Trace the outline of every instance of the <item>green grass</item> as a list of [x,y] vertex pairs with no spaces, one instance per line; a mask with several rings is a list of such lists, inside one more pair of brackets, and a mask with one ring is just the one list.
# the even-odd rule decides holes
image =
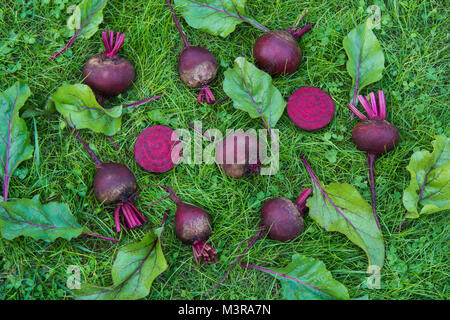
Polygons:
[[[116,103],[128,103],[166,92],[166,97],[143,106],[125,116],[121,130],[115,137],[120,151],[115,150],[106,137],[83,130],[82,134],[95,148],[103,161],[122,161],[136,173],[139,185],[158,183],[173,186],[183,200],[197,204],[211,213],[214,229],[211,242],[219,251],[220,264],[195,266],[190,248],[176,240],[173,228],[174,205],[168,199],[144,211],[150,222],[141,228],[120,233],[120,245],[82,237],[68,241],[60,239],[52,243],[20,237],[12,241],[0,240],[0,299],[71,299],[71,293],[65,287],[68,265],[81,266],[83,280],[100,285],[111,285],[111,265],[120,246],[139,241],[148,230],[158,224],[166,208],[172,209],[164,234],[163,246],[169,267],[154,283],[148,299],[203,299],[202,294],[213,286],[233,261],[238,243],[254,234],[259,221],[259,207],[269,197],[282,196],[294,199],[303,187],[310,187],[310,181],[298,155],[303,152],[323,183],[351,183],[370,201],[365,153],[356,150],[351,141],[350,113],[346,106],[352,81],[345,68],[346,57],[342,44],[343,37],[370,14],[365,12],[371,1],[298,1],[294,0],[248,1],[248,12],[261,23],[271,29],[289,28],[303,9],[309,8],[308,20],[315,23],[314,29],[299,42],[305,55],[300,69],[293,75],[276,79],[274,83],[286,98],[301,86],[317,86],[330,93],[337,106],[335,118],[329,126],[317,132],[310,133],[296,129],[285,112],[278,125],[281,141],[280,172],[273,176],[255,176],[239,180],[228,179],[215,165],[183,165],[170,172],[159,175],[150,174],[138,167],[133,158],[134,140],[143,129],[156,123],[148,118],[150,110],[159,110],[172,127],[185,128],[188,121],[200,120],[209,128],[263,128],[262,123],[233,108],[229,101],[217,107],[201,106],[195,100],[196,92],[187,88],[177,75],[177,56],[183,46],[164,0],[110,0],[105,10],[102,28],[126,33],[127,37],[121,53],[135,63],[138,79],[128,94],[117,98]],[[402,140],[398,148],[376,161],[378,210],[386,245],[386,259],[382,274],[381,290],[368,290],[365,285],[367,261],[364,252],[339,233],[327,233],[307,216],[305,232],[293,243],[278,243],[267,239],[258,243],[243,260],[253,264],[277,267],[286,265],[294,251],[323,261],[336,279],[348,286],[352,298],[368,294],[371,299],[448,299],[448,211],[411,221],[403,233],[394,232],[406,214],[401,199],[403,191],[410,182],[406,167],[414,150],[429,149],[436,134],[449,133],[448,72],[447,9],[444,1],[389,1],[384,10],[382,29],[375,32],[385,52],[386,66],[382,80],[366,89],[364,93],[382,89],[387,93],[389,121],[399,128]],[[68,38],[61,36],[67,18],[66,7],[79,1],[0,1],[0,89],[5,89],[21,78],[28,83],[34,95],[25,105],[29,110],[42,111],[48,97],[62,84],[80,82],[82,66],[87,58],[101,50],[100,31],[91,40],[77,40],[68,52],[51,63],[47,59],[67,42]],[[40,164],[35,159],[24,162],[11,182],[9,198],[40,196],[43,201],[57,200],[68,204],[79,221],[97,233],[115,237],[111,207],[102,206],[95,200],[91,186],[95,168],[80,144],[63,129],[61,118],[56,114],[35,117],[39,134]],[[222,90],[223,72],[239,55],[252,59],[252,46],[260,31],[243,23],[226,39],[205,34],[181,22],[191,43],[208,47],[220,62],[219,76],[212,89],[218,98],[225,97]],[[260,272],[237,267],[230,276],[209,298],[214,299],[280,299],[280,285],[274,278]],[[164,191],[150,188],[143,191],[137,205],[142,208],[164,195]],[[33,119],[27,118],[28,126],[33,133]]]

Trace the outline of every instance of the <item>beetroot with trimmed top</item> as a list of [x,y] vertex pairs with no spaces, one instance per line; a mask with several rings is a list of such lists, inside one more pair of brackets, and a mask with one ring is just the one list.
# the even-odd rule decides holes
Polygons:
[[199,94],[197,100],[199,103],[203,103],[206,99],[207,104],[215,101],[215,97],[209,87],[212,81],[216,78],[218,65],[215,57],[210,51],[203,47],[195,46],[191,46],[183,32],[180,24],[173,8],[169,0],[166,0],[166,3],[169,7],[171,11],[175,25],[179,32],[183,40],[184,48],[179,56],[178,63],[179,74],[183,82],[190,88],[200,88]]
[[260,158],[259,151],[263,146],[256,136],[252,134],[239,131],[230,134],[216,145],[215,152],[215,160],[217,164],[221,165],[222,169],[224,170],[225,174],[233,178],[240,178],[252,174],[258,173],[261,166],[261,162],[265,160]]
[[134,149],[134,154],[136,162],[144,169],[150,172],[159,173],[165,172],[171,170],[178,162],[181,156],[181,144],[174,130],[168,127],[161,125],[155,125],[144,130],[137,138]]
[[310,131],[317,130],[326,126],[331,121],[334,116],[335,110],[335,103],[329,95],[320,89],[315,87],[305,87],[299,89],[291,95],[288,101],[287,108],[288,115],[295,125],[302,129]]
[[90,86],[95,93],[103,98],[108,98],[116,96],[128,90],[132,85],[136,75],[133,65],[126,59],[118,55],[118,52],[124,41],[125,35],[118,32],[114,35],[114,32],[106,31],[102,33],[103,42],[105,49],[101,54],[92,57],[88,59],[83,68],[83,77],[85,78],[84,82]]
[[302,51],[298,45],[298,39],[311,29],[312,25],[308,24],[304,27],[297,30],[297,25],[304,17],[298,20],[294,27],[288,30],[280,30],[270,31],[258,38],[253,47],[253,54],[256,64],[259,68],[273,76],[288,75],[294,73],[298,68],[302,59]]
[[359,150],[366,152],[368,161],[370,185],[372,201],[372,211],[378,227],[381,231],[381,227],[376,212],[376,201],[374,164],[377,157],[395,148],[400,139],[398,129],[390,123],[386,121],[386,101],[384,91],[378,91],[378,106],[375,93],[370,93],[368,98],[358,94],[357,97],[366,112],[368,117],[363,114],[352,104],[347,105],[351,111],[362,121],[353,127],[352,137],[353,141]]
[[250,249],[258,240],[263,238],[267,235],[274,240],[284,242],[293,240],[303,232],[303,217],[306,210],[306,201],[313,191],[310,189],[305,189],[300,194],[295,203],[288,199],[283,197],[268,199],[263,205],[261,209],[261,224],[259,232],[254,236],[247,240],[247,247],[227,271],[221,280],[219,280],[213,288],[206,293],[207,296],[210,293],[221,283],[227,278],[229,274]]

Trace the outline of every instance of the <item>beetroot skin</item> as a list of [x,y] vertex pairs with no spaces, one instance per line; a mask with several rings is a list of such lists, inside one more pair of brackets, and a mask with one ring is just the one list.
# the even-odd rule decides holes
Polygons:
[[178,63],[178,68],[181,79],[189,88],[200,88],[197,101],[202,104],[205,99],[208,104],[216,100],[209,86],[216,77],[217,71],[217,61],[213,54],[205,48],[196,46],[191,46],[184,33],[183,32],[180,24],[173,8],[169,0],[166,0],[166,3],[169,7],[171,11],[175,25],[179,32],[183,40],[184,48],[179,56]]
[[215,159],[216,163],[219,164],[227,175],[233,178],[241,178],[245,176],[259,172],[261,166],[261,162],[265,160],[260,158],[259,153],[259,149],[263,147],[256,136],[252,134],[241,132],[236,132],[229,135],[219,143],[216,145],[215,152],[216,152]]
[[144,169],[150,172],[157,173],[165,172],[173,169],[178,162],[181,156],[181,142],[179,141],[175,131],[168,127],[161,125],[156,125],[145,129],[137,138],[134,149],[134,154],[136,162]]
[[136,190],[137,185],[136,180],[134,175],[125,165],[117,163],[103,163],[101,167],[98,168],[94,177],[93,187],[95,196],[99,202],[106,204],[112,204],[127,201]]
[[84,82],[93,89],[94,92],[103,97],[107,98],[116,96],[128,90],[132,85],[135,78],[135,70],[132,64],[126,59],[117,54],[126,36],[117,32],[114,41],[114,32],[106,31],[102,33],[105,50],[99,55],[94,56],[88,59],[83,68],[83,77],[85,78]]
[[273,76],[288,75],[294,73],[298,68],[302,59],[302,51],[298,45],[298,39],[305,33],[311,29],[312,24],[307,24],[306,26],[298,30],[294,27],[288,30],[277,30],[268,32],[258,38],[253,47],[253,54],[256,64],[259,68]]
[[367,113],[367,117],[358,110],[355,105],[349,104],[348,106],[353,113],[362,121],[353,128],[352,139],[358,149],[367,153],[372,201],[372,209],[375,220],[379,229],[381,228],[376,211],[376,201],[374,164],[377,157],[395,148],[400,139],[398,129],[390,123],[386,121],[386,101],[384,91],[378,91],[378,105],[375,93],[370,93],[368,98],[358,94],[357,98]]
[[335,110],[335,103],[329,95],[320,89],[315,87],[305,87],[297,90],[289,99],[287,106],[288,115],[295,125],[302,129],[310,131],[317,130],[326,126],[331,121],[334,116]]

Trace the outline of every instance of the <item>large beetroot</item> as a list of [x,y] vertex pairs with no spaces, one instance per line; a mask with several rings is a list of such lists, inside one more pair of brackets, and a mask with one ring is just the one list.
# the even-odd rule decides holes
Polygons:
[[205,100],[209,103],[216,100],[209,86],[215,78],[217,73],[217,61],[213,54],[210,51],[203,47],[195,46],[191,46],[183,32],[170,1],[166,0],[166,2],[172,13],[175,24],[183,40],[184,48],[179,56],[178,63],[179,73],[181,78],[186,85],[191,88],[200,88],[200,90],[197,101],[201,103]]
[[355,115],[363,121],[359,123],[353,128],[352,137],[353,141],[359,150],[366,152],[368,161],[370,184],[372,199],[372,209],[378,228],[381,229],[376,212],[376,199],[374,173],[374,165],[376,158],[393,149],[399,143],[399,136],[398,129],[390,123],[386,121],[386,103],[385,96],[383,91],[378,91],[378,97],[379,103],[377,104],[375,93],[369,93],[370,101],[360,94],[358,98],[366,112],[368,117],[362,114],[353,104],[347,105]]
[[253,55],[258,66],[260,68],[273,76],[286,75],[294,73],[298,68],[302,59],[302,51],[299,47],[297,42],[305,33],[311,29],[312,24],[308,24],[304,27],[297,30],[297,26],[304,16],[295,24],[295,26],[288,30],[280,30],[270,31],[258,38],[253,47]]

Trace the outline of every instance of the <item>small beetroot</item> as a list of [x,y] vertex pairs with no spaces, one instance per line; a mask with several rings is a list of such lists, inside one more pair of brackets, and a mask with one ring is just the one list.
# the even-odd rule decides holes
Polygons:
[[180,24],[173,8],[169,0],[165,0],[170,9],[176,26],[183,40],[184,48],[179,56],[178,63],[179,73],[182,80],[189,88],[200,88],[200,90],[197,101],[202,104],[205,99],[208,104],[216,100],[209,87],[210,83],[215,79],[217,72],[217,60],[211,52],[205,48],[197,46],[191,46],[183,32]]
[[171,170],[178,162],[181,156],[181,144],[174,130],[168,127],[161,125],[155,125],[144,130],[137,138],[134,149],[134,154],[136,161],[141,167],[150,172],[159,173],[165,172]]
[[83,77],[85,78],[84,82],[91,87],[93,91],[102,97],[98,99],[113,97],[128,90],[132,85],[135,78],[135,70],[132,64],[126,59],[118,55],[118,52],[124,41],[125,35],[118,32],[114,35],[114,32],[106,31],[102,33],[103,42],[105,49],[101,54],[92,57],[88,59],[83,68]]
[[353,141],[359,150],[366,152],[368,161],[370,183],[372,199],[372,209],[374,217],[377,223],[378,228],[381,229],[376,212],[376,199],[374,174],[374,164],[377,157],[395,148],[399,141],[399,134],[397,128],[385,120],[386,118],[386,103],[384,91],[378,91],[378,96],[379,104],[377,105],[375,92],[369,94],[370,101],[361,95],[358,95],[358,99],[369,117],[364,116],[354,105],[350,104],[348,106],[356,116],[363,121],[359,123],[353,128],[352,137]]
[[320,89],[315,87],[305,87],[299,89],[292,94],[288,101],[287,108],[288,115],[295,125],[302,129],[310,131],[317,130],[326,126],[331,121],[334,116],[335,110],[335,103],[329,95]]
[[231,134],[217,144],[215,150],[216,153],[215,158],[216,163],[219,164],[227,175],[233,178],[239,178],[259,172],[259,168],[261,167],[261,162],[265,160],[260,158],[259,151],[263,146],[256,136],[252,134],[239,131]]
[[302,59],[302,51],[298,45],[298,39],[311,29],[312,25],[308,24],[304,27],[297,30],[297,25],[304,17],[298,20],[295,26],[288,30],[280,30],[270,31],[258,38],[254,45],[253,51],[253,55],[256,63],[259,68],[273,76],[288,75],[294,73],[298,68]]

